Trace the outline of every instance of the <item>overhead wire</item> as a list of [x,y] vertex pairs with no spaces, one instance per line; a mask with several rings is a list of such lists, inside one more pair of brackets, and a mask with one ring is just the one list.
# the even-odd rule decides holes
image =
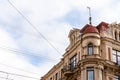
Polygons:
[[[7,79],[5,77],[1,77],[0,75],[0,78],[5,79]],[[7,78],[9,79],[6,80],[15,80],[13,79]]]
[[[49,43],[49,40],[42,34],[40,32],[27,18],[15,7],[17,6],[15,6],[8,0],[7,0],[12,7],[26,20],[33,28],[34,30],[40,34],[39,38],[40,36],[46,41],[47,41],[50,46],[54,48],[57,52],[58,53],[61,55],[61,54],[54,46],[50,41]],[[27,76],[23,75],[16,74],[12,73],[4,72],[5,71],[0,71],[0,72],[9,74],[14,75],[25,77],[37,79],[37,78]],[[7,49],[7,50],[19,53],[22,53],[16,50]],[[5,64],[0,63],[0,64],[10,67],[11,67],[13,66],[9,66]],[[13,67],[14,68],[14,69],[18,69],[23,71],[25,70],[21,69]],[[29,71],[24,71],[27,72]],[[5,47],[4,49],[6,49]],[[30,71],[29,73],[31,73]],[[35,72],[34,74],[36,74]],[[13,80],[12,78],[11,80]],[[3,49],[3,48],[2,47],[2,49]],[[32,73],[33,73],[33,72],[32,71]],[[9,78],[9,80],[10,80],[10,79]]]
[[[30,53],[34,53],[29,51],[29,53],[29,54],[24,52],[24,51],[13,48],[8,47],[4,46],[0,46],[0,49],[2,49],[14,52],[17,54],[21,55],[25,54],[23,55],[35,56],[31,54]],[[37,54],[37,57],[42,57],[52,61],[52,62],[56,62],[58,60],[52,59],[48,56],[38,56]]]
[[[27,54],[24,52],[13,48],[7,47],[3,46],[5,47],[1,47],[0,45],[0,49],[4,49],[5,50],[14,52],[18,54],[23,55],[24,54],[34,56],[32,55],[27,53]],[[22,69],[11,66],[0,62],[0,66],[1,65],[11,68],[21,71],[33,74],[41,75],[40,74],[33,72]],[[45,55],[44,58],[45,57],[50,60],[47,61],[53,61],[51,62],[55,61],[54,62],[57,60],[54,60],[50,58],[49,58],[46,56]],[[44,56],[41,56],[40,56],[41,58],[42,57],[43,57]]]
[[21,71],[33,74],[40,75],[40,74],[33,72],[22,69],[18,68],[5,64],[4,64],[0,62],[0,66],[1,65],[11,68]]
[[27,17],[26,19],[26,17],[20,10],[19,11],[17,7],[10,2],[10,0],[7,0],[10,5],[23,17],[29,24],[30,26],[31,24],[31,26],[43,39],[55,50],[56,50],[57,53],[61,56],[62,56],[61,52],[59,52],[59,51],[47,38],[37,29],[35,25],[32,24],[30,20],[29,21]]
[[23,75],[14,73],[12,73],[4,71],[0,71],[2,73],[13,75],[18,76],[29,78],[38,80],[40,79],[35,77]]

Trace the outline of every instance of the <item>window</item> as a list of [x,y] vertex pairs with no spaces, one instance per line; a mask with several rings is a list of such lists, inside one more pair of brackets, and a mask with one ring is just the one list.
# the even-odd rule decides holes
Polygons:
[[70,60],[70,69],[72,70],[76,68],[77,62],[77,55],[73,56]]
[[115,30],[115,40],[117,40],[117,32]]
[[58,73],[56,73],[55,76],[55,80],[58,80]]
[[49,79],[52,80],[52,77]]
[[119,80],[119,77],[118,76],[114,76],[114,80]]
[[94,80],[94,68],[87,68],[87,80]]
[[108,48],[108,59],[111,60],[111,57],[110,48]]
[[89,43],[88,46],[88,55],[94,54],[93,53],[93,44]]
[[120,51],[114,50],[112,50],[112,56],[113,60],[112,61],[120,65]]
[[120,32],[119,34],[119,42],[120,40]]

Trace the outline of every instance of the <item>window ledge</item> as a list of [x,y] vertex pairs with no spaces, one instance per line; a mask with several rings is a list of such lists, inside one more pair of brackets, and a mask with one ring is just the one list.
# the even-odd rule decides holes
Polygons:
[[83,54],[82,59],[89,58],[100,58],[100,55],[98,54],[93,54],[89,55],[84,55]]

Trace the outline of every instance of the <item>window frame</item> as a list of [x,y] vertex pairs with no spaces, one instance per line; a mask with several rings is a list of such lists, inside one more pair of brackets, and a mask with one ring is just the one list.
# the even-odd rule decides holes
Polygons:
[[[112,50],[112,61],[120,65],[120,51],[114,49]],[[113,58],[113,57],[115,57]],[[113,52],[114,51],[114,52]],[[115,58],[115,59],[114,58]]]
[[93,80],[95,80],[95,78],[94,67],[87,67],[86,73],[87,79],[88,80],[92,80],[88,78],[89,74],[89,72],[91,72],[92,70],[93,75],[92,73]]
[[114,34],[115,36],[115,40],[117,40],[117,32],[116,30]]
[[119,80],[119,76],[114,76],[114,80]]
[[55,80],[58,80],[59,76],[58,78],[58,73],[56,73],[55,76]]
[[119,33],[119,42],[120,40],[120,31]]
[[77,64],[77,54],[76,54],[71,58],[70,59],[70,70],[74,70],[76,68]]
[[87,50],[88,53],[86,54],[90,55],[94,54],[94,47],[92,43],[89,43],[87,48],[88,52]]

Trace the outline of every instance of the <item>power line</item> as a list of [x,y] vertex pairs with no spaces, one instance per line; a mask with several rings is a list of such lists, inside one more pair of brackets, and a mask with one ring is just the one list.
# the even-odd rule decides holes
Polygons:
[[[7,79],[5,77],[1,77],[0,75],[0,78],[5,79]],[[15,80],[13,79],[7,78],[9,79],[6,80]]]
[[0,66],[1,65],[11,68],[21,71],[27,72],[28,73],[40,75],[40,74],[32,72],[22,69],[11,66],[4,64],[0,62]]
[[[6,50],[14,52],[20,55],[24,55],[23,54],[25,55],[34,56],[34,55],[26,53],[23,51],[16,49],[8,47],[2,46],[0,46],[0,48]],[[45,58],[54,62],[58,61],[57,60],[49,58],[48,56],[38,56],[41,57]],[[33,53],[31,52],[29,51],[29,53]]]
[[24,16],[24,15],[21,11],[17,9],[18,8],[9,1],[11,0],[7,0],[10,5],[23,17],[29,24],[29,26],[30,24],[32,28],[38,33],[39,33],[40,36],[47,42],[48,42],[49,45],[55,50],[57,50],[55,51],[61,55],[59,56],[62,56],[61,52],[59,52],[57,48],[55,48],[51,42],[38,30],[35,25],[32,24],[31,21],[26,18],[26,16]]
[[8,80],[9,74],[7,74],[6,80]]
[[18,76],[29,78],[30,78],[34,79],[39,80],[39,78],[28,76],[19,74],[6,72],[4,71],[0,71],[2,73],[13,75]]
[[[33,72],[22,69],[11,66],[6,64],[0,63],[0,65],[1,65],[11,68],[21,71],[23,71],[29,73],[40,75],[40,74]],[[25,54],[24,52],[13,48],[3,47],[0,46],[0,48],[6,50],[14,52],[20,54],[20,53]],[[54,61],[56,60],[51,59],[47,57],[47,59]],[[27,54],[27,55],[31,55],[32,56],[31,54]],[[45,55],[44,57],[46,57]]]

